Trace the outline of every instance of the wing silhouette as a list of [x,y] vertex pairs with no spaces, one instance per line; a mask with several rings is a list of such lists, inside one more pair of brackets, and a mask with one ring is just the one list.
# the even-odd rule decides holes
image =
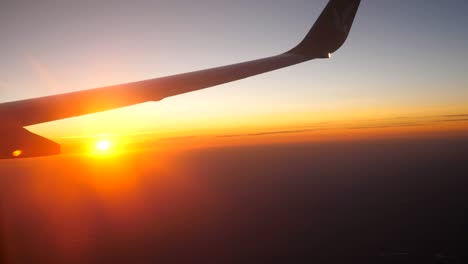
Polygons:
[[[19,129],[25,126],[94,113],[124,107],[149,101],[158,101],[164,98],[210,87],[260,74],[318,58],[329,58],[330,54],[340,48],[346,39],[361,0],[330,0],[317,20],[302,42],[292,49],[281,54],[256,60],[203,70],[159,78],[92,89],[75,92],[5,103],[0,103],[0,119],[1,123],[0,134],[3,143],[0,143],[0,151],[9,157],[18,148],[12,145],[14,140],[8,140],[2,135],[12,134],[1,131],[24,131]],[[26,133],[18,133],[18,135],[29,135]],[[336,27],[337,23],[344,27]]]

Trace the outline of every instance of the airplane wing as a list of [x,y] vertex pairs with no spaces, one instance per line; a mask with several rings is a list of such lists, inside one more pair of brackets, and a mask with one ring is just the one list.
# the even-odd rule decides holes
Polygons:
[[[361,0],[330,0],[322,13],[304,39],[296,47],[282,54],[256,60],[209,69],[159,78],[69,93],[4,103],[0,103],[0,158],[22,157],[51,155],[61,151],[55,144],[50,151],[40,151],[40,155],[33,151],[29,151],[30,155],[23,149],[29,149],[38,144],[37,149],[43,149],[43,145],[49,145],[51,141],[31,133],[22,127],[26,126],[94,113],[123,107],[150,101],[158,101],[168,97],[202,89],[237,80],[282,68],[318,58],[329,58],[331,54],[341,47],[349,33]],[[18,150],[23,150],[20,155],[13,155],[12,153]]]

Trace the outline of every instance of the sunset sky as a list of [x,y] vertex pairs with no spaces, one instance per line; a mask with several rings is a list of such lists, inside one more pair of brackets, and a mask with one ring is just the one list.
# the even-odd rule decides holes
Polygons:
[[[350,261],[349,256],[379,256],[368,263],[393,263],[396,257],[410,257],[410,253],[438,258],[432,263],[468,263],[455,257],[465,255],[468,233],[466,228],[468,133],[468,0],[362,0],[347,42],[328,60],[314,60],[291,67],[211,88],[111,111],[35,125],[26,129],[62,144],[62,156],[0,160],[0,263],[269,263],[276,258],[281,263],[295,263],[304,256],[310,256],[311,263],[321,263],[316,256],[322,256],[326,263],[367,263],[360,260]],[[329,0],[0,0],[0,103],[64,93],[160,77],[252,60],[283,53],[301,42]],[[25,139],[0,123],[4,137],[1,142],[16,146],[15,140]],[[28,157],[29,144],[10,153],[12,157]],[[343,258],[336,262],[329,261],[330,257]],[[258,261],[249,255],[265,256]],[[205,256],[215,257],[215,261],[206,261]]]
[[[385,135],[401,136],[413,133],[449,133],[462,134],[468,132],[468,65],[467,2],[463,0],[417,0],[413,1],[363,0],[351,33],[344,46],[329,60],[317,60],[236,82],[163,100],[108,112],[33,126],[29,130],[65,144],[78,143],[101,134],[113,135],[131,143],[158,140],[182,139],[193,143],[200,137],[199,144],[205,144],[207,138],[226,143],[305,141],[325,138]],[[301,40],[325,6],[326,0],[302,1],[297,0],[283,1],[250,0],[228,1],[201,0],[196,2],[179,0],[141,1],[19,1],[0,2],[0,34],[2,41],[0,68],[0,101],[4,102],[62,93],[180,73],[255,59],[284,52]]]

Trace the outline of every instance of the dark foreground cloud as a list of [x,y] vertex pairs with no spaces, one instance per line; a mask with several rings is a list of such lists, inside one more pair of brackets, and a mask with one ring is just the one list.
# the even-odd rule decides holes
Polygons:
[[134,153],[105,162],[85,159],[79,156],[57,157],[0,163],[1,230],[3,263],[289,263],[444,263],[440,256],[450,257],[450,263],[462,263],[468,240],[466,206],[467,201],[468,139],[439,139],[319,143],[201,149],[175,153]]

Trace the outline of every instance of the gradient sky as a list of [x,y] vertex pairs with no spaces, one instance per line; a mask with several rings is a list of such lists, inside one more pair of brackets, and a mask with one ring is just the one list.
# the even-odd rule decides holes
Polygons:
[[[282,254],[290,250],[296,258],[302,250],[320,254],[349,247],[364,255],[361,249],[368,241],[374,255],[397,244],[390,256],[416,248],[418,254],[432,248],[435,254],[452,256],[439,242],[445,245],[451,241],[461,250],[466,229],[465,205],[468,140],[454,140],[446,135],[468,136],[468,0],[362,0],[351,34],[344,46],[329,60],[317,60],[221,86],[118,110],[27,127],[32,131],[61,143],[64,155],[48,158],[0,161],[0,262],[49,263],[79,263],[132,261],[141,257],[155,257],[165,253],[193,257],[187,251],[216,253],[225,248],[231,257],[244,248],[248,252]],[[57,94],[180,73],[270,56],[290,49],[302,39],[326,4],[328,0],[156,0],[152,1],[84,0],[0,0],[0,102]],[[74,154],[70,146],[93,147],[93,134],[121,134],[119,143],[133,143],[129,155],[98,156],[91,152]],[[197,146],[288,143],[328,139],[343,139],[344,135],[351,138],[365,139],[385,136],[385,142],[348,144],[341,142],[260,147],[213,149],[178,152],[175,145]],[[397,141],[395,137],[410,137],[410,141]],[[444,136],[443,140],[434,140],[433,135]]]
[[[173,247],[181,257],[180,249],[196,249],[216,243],[233,253],[230,241],[245,247],[251,252],[265,239],[282,247],[284,238],[296,249],[295,235],[307,237],[297,248],[308,249],[303,245],[319,245],[332,250],[368,234],[378,242],[406,242],[422,248],[426,245],[407,238],[419,235],[431,243],[447,233],[461,237],[464,218],[459,214],[465,189],[467,140],[453,140],[457,136],[468,136],[468,0],[363,0],[347,42],[330,60],[316,60],[224,85],[122,109],[28,127],[31,131],[59,142],[65,154],[49,158],[2,161],[0,165],[0,245],[6,245],[8,259],[39,261],[48,254],[82,262],[102,253],[118,258],[122,255],[139,255],[147,249],[154,255]],[[0,103],[75,91],[175,74],[250,60],[281,53],[293,47],[304,37],[326,4],[328,0],[126,0],[0,0]],[[308,142],[330,139],[379,139],[385,136],[385,143],[336,142],[243,148],[197,150],[178,152],[177,146],[195,147]],[[98,134],[118,134],[115,150],[128,143],[136,148],[123,148],[128,155],[98,155],[86,148],[93,148]],[[436,253],[451,254],[439,246]],[[376,219],[384,219],[383,224],[374,224]],[[193,238],[207,238],[208,244]]]
[[[242,127],[253,130],[268,126],[282,129],[321,122],[381,118],[443,116],[468,114],[468,30],[467,2],[463,0],[415,0],[411,1],[363,0],[348,41],[330,60],[317,60],[248,79],[151,103],[99,114],[33,126],[30,130],[55,139],[103,133],[137,133],[150,131],[164,135],[190,135],[197,131],[218,129],[223,135],[236,128]],[[2,41],[0,52],[0,102],[50,95],[174,74],[244,61],[281,53],[298,43],[309,29],[328,1],[324,0],[305,1],[301,0],[276,1],[256,0],[221,1],[207,0],[192,1],[184,0],[134,1],[87,1],[55,0],[27,1],[19,0],[0,2],[0,34]]]

